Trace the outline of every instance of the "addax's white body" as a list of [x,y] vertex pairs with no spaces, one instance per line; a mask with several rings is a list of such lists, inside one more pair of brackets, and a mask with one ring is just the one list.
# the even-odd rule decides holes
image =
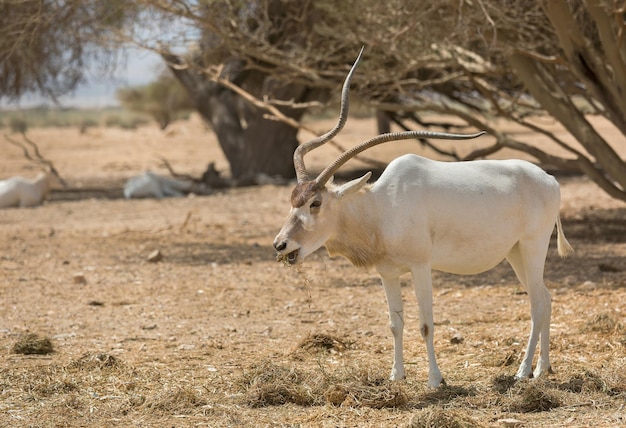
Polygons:
[[0,208],[17,207],[31,207],[40,205],[48,195],[50,190],[50,181],[51,177],[48,174],[42,173],[32,180],[18,176],[0,181]]
[[302,203],[303,197],[292,197],[292,208],[286,223],[273,244],[292,263],[298,262],[324,244],[331,255],[343,255],[358,266],[374,266],[381,275],[388,302],[391,329],[394,339],[394,360],[391,379],[402,379],[405,375],[402,352],[404,318],[399,276],[411,272],[419,306],[420,330],[426,342],[429,361],[429,386],[439,386],[443,380],[436,361],[433,343],[433,326],[431,269],[458,274],[474,274],[489,270],[506,258],[529,294],[532,320],[530,340],[516,377],[528,377],[531,373],[535,349],[540,337],[540,354],[535,372],[536,376],[550,369],[549,356],[550,294],[543,282],[544,264],[552,232],[557,224],[559,253],[572,251],[561,230],[559,218],[560,193],[557,181],[535,165],[521,160],[490,160],[467,162],[439,162],[407,154],[393,161],[374,185],[365,185],[368,175],[340,186],[327,185]]
[[480,161],[456,163],[438,162],[412,155],[406,155],[392,162],[382,176],[361,199],[360,203],[367,201],[379,209],[367,210],[371,217],[375,216],[380,235],[385,237],[385,257],[376,264],[407,271],[419,263],[428,263],[433,269],[458,274],[475,274],[492,268],[504,259],[519,242],[543,242],[539,256],[545,258],[547,246],[560,209],[559,185],[554,178],[528,162],[516,160],[502,161]]

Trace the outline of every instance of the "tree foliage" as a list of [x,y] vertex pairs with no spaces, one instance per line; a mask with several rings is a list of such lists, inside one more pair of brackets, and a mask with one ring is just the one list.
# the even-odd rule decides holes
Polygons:
[[[165,14],[176,14],[201,30],[199,49],[204,57],[203,70],[216,77],[229,58],[237,58],[241,68],[271,74],[274,78],[312,88],[336,91],[358,49],[366,45],[366,57],[354,78],[354,93],[402,126],[427,125],[421,113],[432,112],[453,115],[462,119],[463,125],[486,130],[495,137],[495,144],[462,156],[454,152],[447,153],[455,159],[471,159],[491,154],[505,147],[529,153],[544,164],[584,172],[612,196],[626,200],[626,166],[613,147],[587,119],[588,114],[603,115],[622,133],[626,134],[626,102],[622,95],[626,89],[626,44],[624,40],[624,12],[612,2],[600,0],[461,0],[446,0],[437,2],[392,0],[385,2],[364,0],[357,5],[329,0],[303,1],[290,0],[153,2],[145,0]],[[500,129],[498,118],[511,120],[552,142],[553,149],[544,149]],[[571,143],[561,139],[538,118],[551,115],[560,122],[578,143]]]
[[114,41],[114,35],[131,17],[136,11],[131,3],[120,0],[0,0],[0,98],[18,99],[27,92],[40,93],[53,99],[73,89],[84,80],[86,66],[92,62],[100,61],[103,68],[115,65],[104,61],[113,58],[117,45]]

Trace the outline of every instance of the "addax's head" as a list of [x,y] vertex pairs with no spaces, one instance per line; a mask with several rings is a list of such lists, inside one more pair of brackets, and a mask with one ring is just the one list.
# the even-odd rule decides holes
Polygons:
[[350,80],[361,57],[363,48],[348,74],[344,82],[341,95],[341,107],[338,121],[335,127],[325,134],[297,147],[294,153],[293,159],[298,182],[292,193],[291,200],[291,209],[284,225],[274,241],[273,245],[278,254],[278,259],[294,264],[301,260],[322,246],[327,239],[331,236],[335,227],[336,217],[333,213],[336,201],[340,195],[332,185],[326,186],[333,174],[341,166],[329,166],[315,180],[311,180],[308,175],[304,163],[303,158],[306,153],[322,145],[333,138],[343,127],[347,119],[349,104],[348,100]]
[[291,208],[288,216],[282,228],[276,237],[273,244],[279,259],[291,264],[299,262],[318,249],[331,237],[339,232],[340,224],[338,220],[340,216],[341,204],[343,198],[358,191],[366,185],[372,173],[368,173],[364,176],[339,186],[335,186],[331,183],[319,186],[315,180],[299,183],[294,189],[291,196]]

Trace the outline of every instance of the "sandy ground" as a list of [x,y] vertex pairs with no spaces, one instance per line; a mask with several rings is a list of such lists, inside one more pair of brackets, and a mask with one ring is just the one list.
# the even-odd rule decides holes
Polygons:
[[[212,195],[160,200],[122,200],[120,188],[126,179],[147,169],[166,174],[158,165],[156,154],[167,158],[177,171],[199,175],[211,160],[223,171],[228,167],[211,133],[194,119],[163,133],[151,126],[137,130],[93,129],[83,135],[72,129],[34,129],[28,132],[69,183],[69,190],[56,189],[49,202],[38,208],[0,210],[0,426],[409,426],[425,426],[420,418],[437,410],[475,426],[623,426],[626,422],[626,205],[610,198],[584,177],[557,176],[562,185],[562,213],[565,232],[576,251],[575,256],[560,260],[552,244],[544,277],[553,294],[551,358],[556,374],[502,390],[502,379],[515,373],[528,336],[529,311],[526,297],[506,262],[480,276],[455,276],[435,272],[435,341],[439,364],[449,386],[438,392],[426,389],[427,371],[425,347],[419,334],[417,308],[408,277],[404,280],[407,380],[393,384],[387,381],[392,354],[384,294],[375,272],[356,269],[343,259],[330,259],[323,249],[311,256],[300,270],[286,268],[275,262],[271,243],[287,213],[290,186],[269,185],[218,192]],[[19,150],[0,139],[0,178],[16,174],[35,176],[36,170],[23,159]],[[28,332],[50,339],[55,352],[43,356],[14,353],[14,344]],[[372,121],[351,119],[338,141],[347,147],[375,133]],[[369,155],[385,162],[406,151],[431,155],[413,142],[378,148]],[[554,398],[557,405],[524,410],[518,403],[538,384],[542,397]],[[319,169],[338,154],[335,148],[323,148],[308,157],[310,167]],[[149,255],[159,249],[161,261],[148,262]],[[335,390],[346,391],[345,399],[331,399]],[[347,169],[365,168],[355,161]]]

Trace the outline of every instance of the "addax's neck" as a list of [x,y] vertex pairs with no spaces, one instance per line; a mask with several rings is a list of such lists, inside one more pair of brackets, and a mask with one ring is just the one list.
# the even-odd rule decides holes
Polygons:
[[344,256],[354,265],[360,267],[369,267],[377,263],[385,254],[384,243],[380,235],[380,229],[379,218],[372,194],[366,192],[355,195],[342,203],[341,209],[338,215],[338,223],[336,233],[324,243],[331,256],[338,255]]

